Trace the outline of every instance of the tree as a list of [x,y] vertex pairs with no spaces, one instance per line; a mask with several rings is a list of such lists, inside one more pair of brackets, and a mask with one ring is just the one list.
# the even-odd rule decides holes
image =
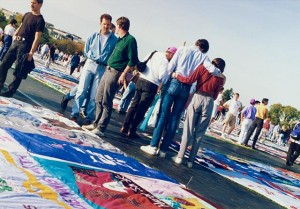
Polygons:
[[80,54],[83,50],[83,46],[84,48],[83,44],[77,43],[78,42],[74,42],[71,40],[66,39],[68,40],[57,40],[53,41],[57,44],[59,50],[69,54],[75,54],[75,53],[77,50]]
[[7,21],[5,16],[3,12],[1,10],[0,13],[0,26],[3,30],[4,28],[7,24]]
[[232,98],[233,93],[233,89],[232,88],[224,90],[222,97],[222,99],[224,103]]
[[279,103],[277,104],[275,104],[271,105],[269,113],[269,116],[271,120],[274,124],[289,125],[293,124],[294,122],[300,119],[300,113],[296,108],[289,106],[283,106]]
[[269,112],[269,116],[271,120],[271,122],[275,124],[279,124],[280,123],[280,119],[282,112],[283,106],[280,104],[274,104],[272,105],[271,106]]
[[52,43],[54,42],[53,38],[49,35],[49,30],[45,27],[43,32],[41,36],[40,43],[41,44],[43,44],[48,43],[46,44]]
[[15,16],[14,20],[15,19],[17,21],[17,25],[20,26],[22,22],[23,15],[19,13]]

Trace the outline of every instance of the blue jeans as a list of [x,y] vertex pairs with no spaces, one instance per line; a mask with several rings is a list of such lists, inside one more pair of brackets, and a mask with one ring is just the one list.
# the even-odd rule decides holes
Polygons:
[[90,99],[87,105],[87,109],[86,112],[87,116],[86,119],[89,120],[93,121],[95,117],[95,107],[96,109],[95,101],[95,97],[98,86],[102,77],[104,73],[105,67],[100,65],[89,59],[88,59],[83,67],[79,82],[78,87],[72,109],[72,111],[71,115],[75,117],[79,117],[79,113],[80,109],[83,105],[84,100],[88,97],[88,92],[90,89]]
[[[158,120],[155,128],[153,134],[152,139],[149,145],[157,147],[160,141],[163,132],[166,125],[167,128],[165,133],[163,139],[160,149],[163,151],[167,150],[167,149],[172,141],[176,131],[181,114],[188,99],[191,86],[192,85],[184,84],[173,78],[167,85],[164,89],[162,101]],[[167,120],[169,120],[168,124],[166,124]],[[172,112],[170,111],[172,106]]]
[[12,36],[8,35],[4,35],[3,39],[2,43],[3,41],[3,46],[0,51],[0,61],[2,61],[5,55],[12,44],[13,39]]
[[136,87],[135,83],[131,81],[130,82],[124,92],[121,100],[119,106],[119,111],[121,111],[126,112],[133,97],[135,93]]

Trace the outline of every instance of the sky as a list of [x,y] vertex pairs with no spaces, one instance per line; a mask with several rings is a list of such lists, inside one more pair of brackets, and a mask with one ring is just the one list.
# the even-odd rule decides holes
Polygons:
[[[269,106],[276,103],[280,103],[285,106],[291,106],[300,110],[300,93],[296,93],[300,83],[300,71],[298,64],[300,60],[299,50],[300,46],[300,1],[290,0],[171,0],[130,0],[126,1],[114,0],[45,0],[41,11],[46,21],[58,28],[80,36],[84,41],[92,33],[99,30],[99,18],[102,13],[109,13],[113,18],[113,23],[121,16],[129,17],[131,23],[129,32],[137,39],[139,56],[140,60],[148,53],[155,50],[164,51],[171,46],[180,47],[185,41],[187,45],[194,45],[197,39],[207,39],[210,44],[208,55],[211,59],[221,56],[226,62],[226,67],[224,73],[227,78],[225,89],[231,88],[240,94],[240,99],[244,105],[248,105],[251,98],[258,100],[269,97]],[[30,0],[0,0],[0,6],[9,10],[22,13],[30,11]]]

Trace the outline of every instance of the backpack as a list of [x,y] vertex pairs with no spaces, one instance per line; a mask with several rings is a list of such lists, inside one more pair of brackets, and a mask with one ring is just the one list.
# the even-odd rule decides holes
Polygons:
[[138,62],[137,67],[138,71],[140,72],[144,72],[146,70],[146,66],[147,62],[151,59],[153,55],[156,51],[155,51],[153,52],[152,52],[150,56],[149,55],[148,59],[142,62]]
[[293,138],[295,140],[300,140],[300,123],[299,123],[297,124],[296,124],[293,130],[290,135],[292,139]]

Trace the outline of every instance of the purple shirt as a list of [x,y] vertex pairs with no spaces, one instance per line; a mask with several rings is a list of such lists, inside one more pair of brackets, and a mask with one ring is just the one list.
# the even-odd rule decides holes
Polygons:
[[242,114],[244,118],[253,120],[255,119],[256,109],[253,105],[249,105],[251,106],[246,107],[242,110]]

